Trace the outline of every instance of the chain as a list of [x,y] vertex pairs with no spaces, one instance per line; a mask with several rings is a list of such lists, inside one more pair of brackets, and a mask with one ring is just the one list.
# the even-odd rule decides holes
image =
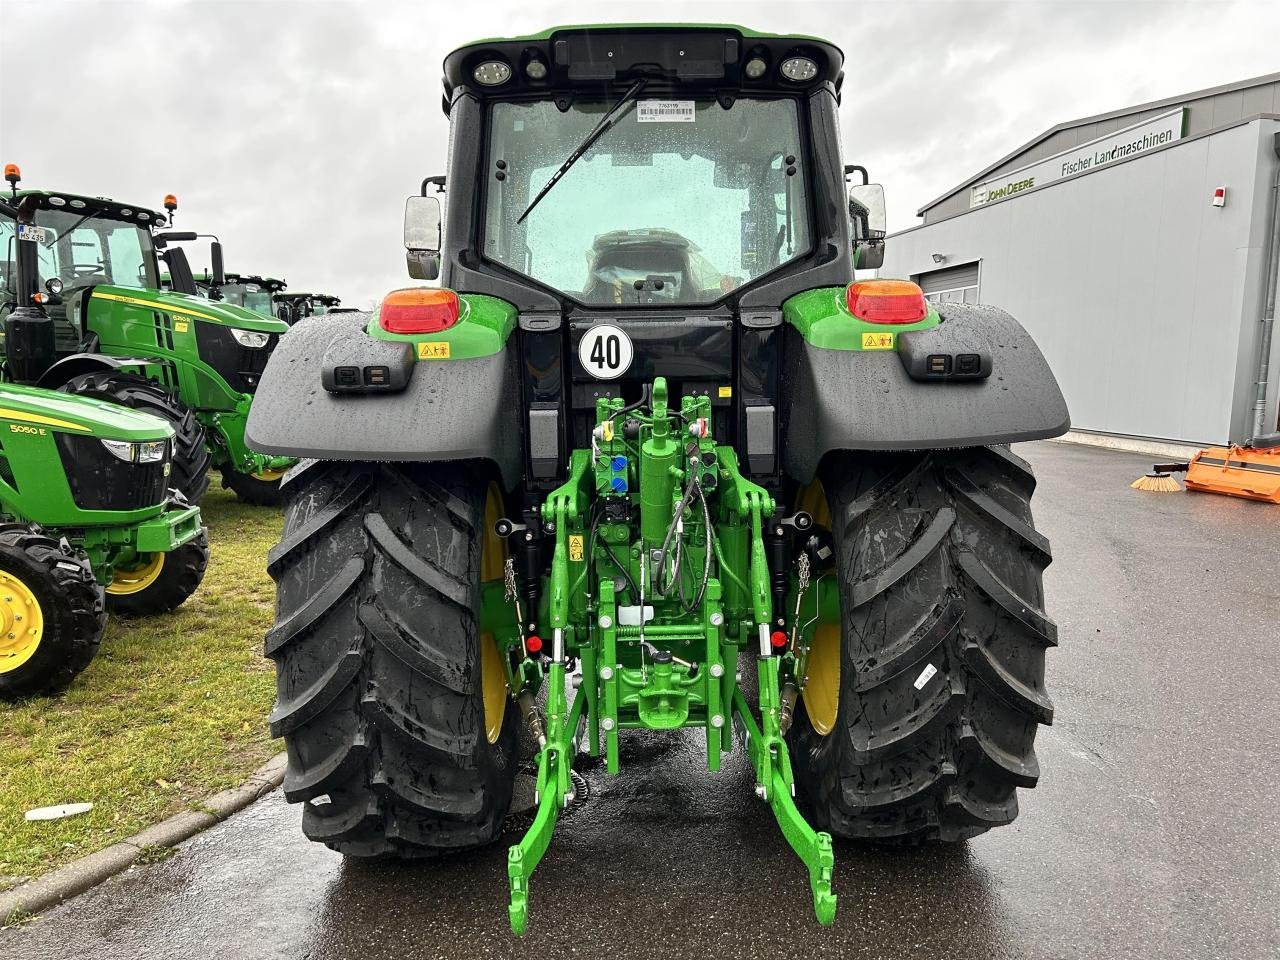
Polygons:
[[802,601],[810,583],[810,561],[807,551],[802,551],[799,555],[797,563],[797,590],[795,611],[792,620],[791,646],[793,653],[796,649],[800,634],[799,618]]
[[514,559],[509,557],[505,560],[504,567],[504,600],[511,603],[517,599],[517,588]]

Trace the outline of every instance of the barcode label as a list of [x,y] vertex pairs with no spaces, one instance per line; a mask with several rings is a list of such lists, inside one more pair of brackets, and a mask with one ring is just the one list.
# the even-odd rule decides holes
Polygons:
[[645,100],[637,103],[637,118],[639,122],[695,122],[695,101]]
[[921,671],[913,686],[918,690],[922,690],[932,677],[936,675],[938,670],[931,662]]

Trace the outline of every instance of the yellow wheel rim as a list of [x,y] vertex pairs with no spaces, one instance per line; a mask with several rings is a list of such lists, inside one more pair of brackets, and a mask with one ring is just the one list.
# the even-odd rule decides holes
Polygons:
[[114,595],[126,595],[135,594],[144,590],[150,586],[159,578],[165,562],[165,553],[158,552],[143,556],[135,567],[126,569],[118,568],[114,569],[112,583],[106,589],[106,593]]
[[21,579],[6,571],[0,571],[0,674],[13,671],[29,661],[39,647],[43,634],[43,613],[37,598]]
[[[484,632],[480,638],[482,692],[487,738],[490,743],[495,743],[501,734],[508,698],[507,677],[493,632]],[[484,538],[480,562],[481,582],[487,583],[502,580],[507,556],[506,541],[494,533],[494,525],[504,515],[502,497],[497,484],[491,483],[486,496],[484,520]]]
[[[824,624],[815,628],[806,669],[808,677],[802,694],[806,712],[815,730],[824,737],[834,728],[838,714],[842,652],[842,636],[840,624]],[[796,508],[813,516],[815,526],[832,530],[832,520],[825,491],[820,480],[816,479],[802,491]]]
[[281,480],[287,471],[282,469],[280,470],[266,470],[250,474],[253,479],[265,482],[273,482]]

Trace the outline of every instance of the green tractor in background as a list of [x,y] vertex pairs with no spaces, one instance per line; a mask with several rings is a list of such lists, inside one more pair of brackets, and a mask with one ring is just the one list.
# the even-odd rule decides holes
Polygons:
[[226,273],[221,285],[214,285],[212,273],[207,271],[194,277],[200,294],[209,299],[226,302],[268,317],[286,318],[277,311],[274,298],[288,287],[283,279],[253,275]]
[[341,299],[334,295],[307,293],[279,293],[273,298],[277,306],[277,315],[292,326],[302,320],[310,317],[327,315],[340,307]]
[[[197,239],[197,234],[166,229],[178,202],[171,195],[165,199],[168,215],[110,200],[53,191],[18,190],[20,172],[10,164],[4,170],[13,192],[0,216],[0,281],[4,294],[0,317],[17,306],[39,305],[53,323],[40,329],[41,342],[4,343],[6,360],[19,349],[31,352],[21,365],[31,379],[15,380],[15,364],[5,362],[6,379],[112,401],[163,417],[176,429],[172,484],[192,503],[197,503],[207,488],[209,467],[220,470],[224,484],[249,503],[268,505],[280,503],[279,480],[292,460],[253,453],[244,443],[244,428],[261,373],[286,325],[271,317],[229,304],[201,298],[183,250],[168,244]],[[213,279],[221,283],[221,245],[213,243]],[[169,290],[161,287],[160,262],[168,266]]]
[[[71,681],[94,658],[105,627],[107,610],[136,616],[167,612],[182,604],[200,585],[208,560],[208,542],[198,509],[169,488],[174,431],[165,420],[109,403],[43,389],[0,383],[0,700],[57,691]],[[17,307],[6,316],[6,333],[15,340],[27,340],[31,328],[50,323],[37,307]]]
[[[509,922],[518,934],[527,926],[531,878],[576,790],[570,768],[584,751],[614,775],[640,738],[687,727],[712,772],[732,753],[806,867],[818,921],[834,920],[833,836],[902,845],[966,839],[1015,819],[1018,789],[1036,784],[1035,731],[1053,716],[1044,681],[1046,649],[1057,643],[1041,586],[1050,547],[1031,521],[1032,470],[1008,444],[1061,435],[1070,424],[1062,394],[1040,350],[1017,321],[996,307],[929,302],[908,280],[856,280],[854,268],[883,262],[884,191],[842,158],[838,116],[845,57],[831,42],[722,26],[570,27],[465,45],[444,60],[444,106],[450,122],[448,176],[428,177],[405,211],[409,276],[442,284],[391,292],[375,311],[310,319],[285,336],[264,373],[247,431],[255,450],[310,459],[286,483],[285,531],[268,564],[278,589],[277,618],[264,647],[279,669],[271,729],[287,743],[286,799],[304,804],[303,833],[350,857],[422,857],[497,841],[512,799],[522,724],[538,745],[536,814],[525,836],[508,850]],[[776,906],[765,877],[755,879],[764,917]],[[697,891],[690,909],[713,910],[715,891]]]
[[271,277],[228,273],[222,286],[218,288],[222,299],[228,302],[268,317],[278,317],[274,298],[286,289],[287,284],[284,280]]

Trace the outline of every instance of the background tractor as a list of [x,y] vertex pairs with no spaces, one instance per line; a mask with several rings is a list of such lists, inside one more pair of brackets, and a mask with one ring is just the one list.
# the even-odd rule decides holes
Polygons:
[[283,280],[270,277],[233,274],[228,273],[219,291],[223,300],[265,316],[273,317],[277,316],[274,298],[287,288],[287,283]]
[[[164,417],[176,431],[172,484],[192,503],[198,502],[207,488],[209,466],[220,470],[225,484],[250,503],[279,503],[279,479],[291,461],[251,452],[244,443],[244,427],[262,370],[285,325],[279,321],[233,305],[200,298],[183,250],[167,244],[196,238],[196,233],[167,230],[166,215],[110,200],[57,192],[17,189],[20,175],[15,165],[5,167],[13,194],[0,210],[0,319],[17,307],[38,307],[50,322],[29,327],[29,339],[4,343],[6,380],[109,400]],[[213,244],[213,275],[221,282],[221,246]],[[161,289],[159,263],[167,265],[171,289]],[[165,204],[171,214],[178,204],[170,195]],[[16,351],[24,351],[21,364],[12,363]]]
[[291,325],[309,317],[325,315],[341,305],[340,298],[332,295],[307,293],[278,293],[273,298],[277,306],[277,315]]
[[620,772],[623,739],[682,727],[700,731],[709,771],[740,750],[785,837],[807,868],[817,919],[834,919],[832,836],[898,844],[961,840],[1015,819],[1018,788],[1036,784],[1036,727],[1052,718],[1043,669],[1057,631],[1045,613],[1040,576],[1051,555],[1031,518],[1032,472],[1008,444],[1065,433],[1069,414],[1043,355],[1016,320],[995,307],[929,303],[913,282],[855,279],[854,268],[883,260],[884,192],[842,159],[838,119],[844,55],[830,42],[727,26],[565,27],[456,49],[444,62],[444,106],[450,121],[448,175],[428,177],[405,210],[409,275],[442,284],[390,292],[375,311],[318,318],[294,328],[271,358],[247,429],[251,446],[273,455],[315,458],[289,476],[284,536],[268,562],[278,588],[277,620],[265,643],[279,670],[272,730],[288,744],[287,800],[304,803],[304,834],[350,856],[423,856],[497,840],[512,796],[521,723],[538,744],[537,816],[508,856],[509,920],[517,934],[527,926],[531,877],[574,790],[569,769],[582,750]]
[[[50,692],[64,686],[92,660],[106,624],[106,609],[137,616],[170,611],[185,601],[199,586],[207,565],[208,546],[198,507],[190,506],[169,488],[174,431],[165,420],[113,404],[48,390],[4,384],[0,386],[0,700]],[[31,308],[19,308],[6,319],[7,332],[18,340],[25,336],[22,326],[41,320],[22,315]]]

